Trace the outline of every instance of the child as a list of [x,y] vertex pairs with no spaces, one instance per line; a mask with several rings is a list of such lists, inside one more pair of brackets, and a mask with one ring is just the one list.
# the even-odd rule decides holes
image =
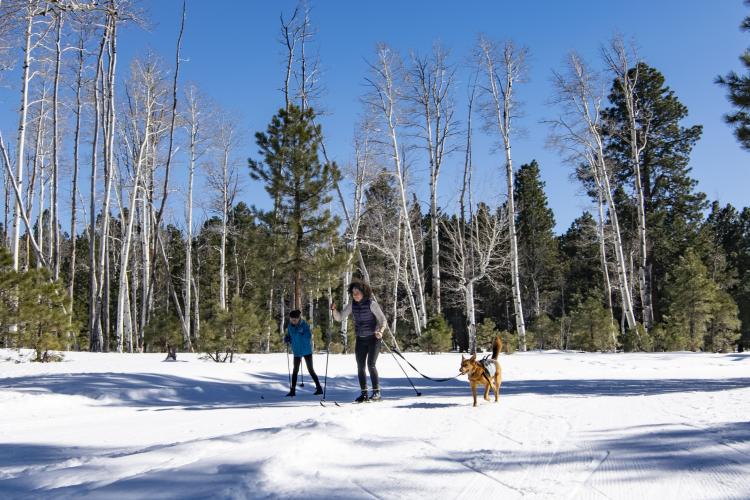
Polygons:
[[315,396],[324,393],[313,367],[312,350],[312,336],[310,328],[307,322],[301,318],[301,312],[298,310],[294,310],[289,313],[289,323],[287,329],[287,333],[284,339],[285,343],[291,344],[292,351],[294,356],[294,364],[290,392],[285,396],[292,397],[296,396],[296,383],[301,360],[304,357],[308,371],[316,386]]

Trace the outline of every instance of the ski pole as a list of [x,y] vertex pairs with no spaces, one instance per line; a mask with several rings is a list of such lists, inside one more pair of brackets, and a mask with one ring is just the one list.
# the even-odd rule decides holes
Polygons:
[[324,377],[324,381],[323,396],[322,400],[325,400],[326,397],[327,381],[328,366],[330,350],[330,333],[329,333],[327,341],[326,352],[326,364]]

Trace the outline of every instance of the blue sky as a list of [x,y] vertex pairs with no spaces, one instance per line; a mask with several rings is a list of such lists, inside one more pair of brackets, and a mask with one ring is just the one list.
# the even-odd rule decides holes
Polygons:
[[[731,111],[723,89],[713,83],[715,76],[740,67],[738,56],[750,43],[750,37],[739,30],[739,22],[750,12],[740,0],[633,0],[626,2],[583,0],[555,1],[390,1],[364,2],[312,0],[312,21],[317,30],[316,48],[322,63],[325,92],[321,102],[328,113],[322,121],[330,155],[342,165],[352,160],[352,133],[362,108],[358,98],[365,92],[366,61],[374,59],[376,43],[384,41],[405,56],[411,51],[427,53],[435,41],[441,41],[458,64],[466,61],[480,32],[495,40],[511,39],[530,48],[530,81],[518,89],[525,115],[518,123],[526,133],[515,139],[513,155],[516,167],[535,159],[539,162],[551,206],[555,213],[558,232],[564,231],[590,202],[570,178],[571,167],[563,163],[556,152],[544,147],[549,131],[543,120],[553,117],[551,71],[560,68],[567,53],[575,49],[593,64],[599,64],[599,48],[617,32],[635,40],[645,61],[665,74],[667,83],[691,112],[684,125],[702,124],[705,131],[692,156],[693,175],[709,198],[740,206],[749,205],[746,185],[750,179],[750,155],[740,149],[721,114]],[[194,82],[223,107],[239,114],[248,137],[238,157],[257,156],[251,134],[264,128],[282,103],[282,49],[278,42],[279,12],[291,12],[296,1],[188,0],[188,13],[183,50],[182,82]],[[120,44],[120,74],[124,76],[129,60],[151,48],[172,64],[182,0],[144,1],[153,25],[148,31],[132,28],[123,32]],[[491,137],[477,142],[474,153],[477,165],[477,197],[497,203],[504,192],[503,159],[493,150]],[[454,201],[455,182],[462,167],[462,156],[457,154],[446,161],[440,198],[449,211]],[[14,137],[13,121],[8,118],[18,107],[14,80],[6,80],[0,103],[3,129],[7,138]],[[263,191],[246,176],[242,200],[262,206],[268,205]],[[465,109],[466,80],[460,79],[456,94],[459,109]],[[427,185],[423,166],[414,164],[417,184]],[[426,190],[419,191],[420,198],[426,200]]]

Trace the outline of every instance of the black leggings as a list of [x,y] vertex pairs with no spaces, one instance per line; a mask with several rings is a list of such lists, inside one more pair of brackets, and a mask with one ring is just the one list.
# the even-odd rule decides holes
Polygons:
[[355,352],[358,370],[358,376],[360,387],[363,391],[367,389],[367,384],[365,370],[365,364],[370,374],[373,390],[379,390],[379,378],[376,366],[378,355],[380,350],[381,340],[372,335],[367,337],[356,337]]
[[[309,373],[315,383],[316,387],[320,387],[319,380],[315,372],[313,367],[313,363],[312,354],[304,355],[305,362]],[[294,366],[292,376],[292,382],[291,387],[293,391],[296,387],[297,379],[299,369],[301,362],[302,357],[294,356]]]

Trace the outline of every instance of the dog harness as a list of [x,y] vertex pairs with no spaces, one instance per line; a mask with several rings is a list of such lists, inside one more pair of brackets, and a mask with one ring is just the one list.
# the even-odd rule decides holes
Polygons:
[[487,379],[490,383],[493,380],[496,373],[496,366],[494,360],[491,359],[489,355],[483,358],[480,362],[482,364],[484,375]]

